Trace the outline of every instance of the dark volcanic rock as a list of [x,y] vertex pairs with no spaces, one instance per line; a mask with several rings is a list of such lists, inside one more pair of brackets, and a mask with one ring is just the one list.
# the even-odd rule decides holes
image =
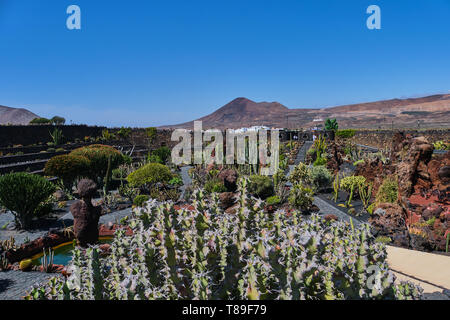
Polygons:
[[71,206],[70,210],[74,218],[74,230],[75,236],[80,246],[86,247],[90,244],[94,244],[98,242],[99,231],[98,224],[102,209],[100,206],[93,206],[91,201],[93,196],[96,192],[96,185],[92,180],[84,179],[79,182],[77,192],[82,199]]

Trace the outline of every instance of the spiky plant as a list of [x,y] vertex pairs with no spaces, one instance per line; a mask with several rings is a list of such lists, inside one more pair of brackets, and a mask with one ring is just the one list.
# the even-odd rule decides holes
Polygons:
[[262,299],[415,299],[420,297],[421,290],[410,283],[394,285],[394,276],[389,270],[386,260],[386,250],[383,244],[375,242],[368,225],[358,228],[352,228],[347,223],[328,221],[316,215],[305,221],[296,210],[288,215],[280,210],[268,215],[263,209],[265,203],[247,195],[247,180],[243,179],[239,183],[238,207],[236,214],[225,214],[220,208],[217,194],[213,194],[208,201],[202,190],[196,190],[192,197],[193,210],[175,208],[172,202],[159,203],[154,200],[148,202],[145,208],[135,209],[133,217],[127,223],[133,231],[133,236],[126,236],[124,229],[117,229],[108,257],[100,257],[98,247],[93,247],[85,251],[75,248],[70,269],[71,275],[68,279],[54,278],[46,285],[33,288],[27,299]]

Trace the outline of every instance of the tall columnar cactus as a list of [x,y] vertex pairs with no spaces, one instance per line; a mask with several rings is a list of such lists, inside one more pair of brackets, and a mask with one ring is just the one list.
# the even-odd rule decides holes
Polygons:
[[372,299],[419,298],[421,291],[410,283],[394,285],[394,277],[387,267],[385,246],[376,242],[367,225],[356,229],[343,222],[327,221],[316,214],[306,221],[298,211],[288,215],[280,210],[272,214],[265,213],[262,201],[248,196],[246,191],[247,181],[242,179],[239,184],[239,208],[236,214],[225,214],[220,208],[216,194],[208,201],[201,190],[194,191],[192,202],[194,209],[175,209],[173,202],[159,203],[155,200],[148,202],[146,208],[135,208],[134,217],[127,222],[134,236],[126,236],[124,229],[118,229],[112,243],[109,256],[100,257],[96,247],[85,250],[75,249],[70,269],[72,274],[66,281],[56,277],[46,285],[33,289],[27,298],[34,299],[359,299]]

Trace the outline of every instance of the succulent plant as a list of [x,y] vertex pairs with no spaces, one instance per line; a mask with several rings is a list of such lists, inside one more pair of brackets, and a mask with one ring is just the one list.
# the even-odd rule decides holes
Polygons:
[[193,208],[176,208],[172,202],[158,202],[153,199],[146,203],[146,208],[135,208],[133,217],[126,222],[133,231],[133,236],[127,236],[122,228],[117,229],[109,255],[104,257],[99,256],[99,247],[92,247],[86,250],[75,248],[69,270],[71,274],[68,279],[54,278],[46,284],[32,289],[26,299],[202,299],[418,299],[422,290],[409,283],[394,284],[395,279],[386,262],[387,253],[384,245],[376,242],[367,225],[357,228],[347,223],[327,220],[317,215],[312,215],[310,219],[304,219],[296,210],[288,215],[280,210],[270,214],[265,213],[263,201],[249,196],[246,190],[249,181],[242,178],[239,182],[238,208],[236,214],[225,214],[220,207],[217,193],[207,199],[203,190],[199,189],[193,192],[191,201]]

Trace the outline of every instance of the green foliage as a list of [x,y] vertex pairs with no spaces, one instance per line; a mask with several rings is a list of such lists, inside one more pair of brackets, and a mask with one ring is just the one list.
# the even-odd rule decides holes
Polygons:
[[130,136],[132,132],[132,129],[128,127],[126,128],[122,126],[121,129],[118,130],[117,133],[118,136],[123,139],[128,139]]
[[383,181],[383,182],[379,188],[377,193],[376,196],[376,203],[396,203],[398,198],[398,182],[397,178],[392,176],[387,176]]
[[322,166],[312,166],[314,167],[308,169],[308,181],[314,192],[320,192],[325,190],[329,188],[331,185],[333,178],[330,172],[325,166],[321,165]]
[[64,141],[64,136],[61,129],[56,128],[52,131],[54,132],[49,132],[52,139],[53,144],[55,145],[59,145],[63,143]]
[[151,155],[149,156],[149,160],[150,162],[150,158],[153,157],[156,163],[160,163],[165,164],[169,159],[171,155],[171,150],[167,146],[163,146],[153,151]]
[[375,209],[377,204],[376,203],[375,201],[374,203],[370,204],[366,209],[367,212],[371,215],[372,215]]
[[[321,135],[316,139],[315,140],[313,145],[315,152],[316,150],[316,158],[318,159],[322,157],[322,155],[326,150],[327,146],[325,136]],[[317,165],[321,165],[323,164],[319,164]]]
[[311,208],[314,200],[313,193],[312,189],[302,186],[304,185],[298,184],[296,184],[292,187],[289,198],[289,202],[293,207],[302,211],[308,212]]
[[361,176],[349,176],[342,179],[340,185],[341,188],[349,192],[350,193],[349,198],[346,205],[350,207],[354,192],[358,190],[366,185],[366,181],[365,177]]
[[146,134],[148,138],[150,143],[152,143],[156,137],[157,135],[157,129],[154,127],[148,127],[150,128],[146,128]]
[[437,141],[433,143],[434,148],[437,150],[450,150],[450,143],[446,142],[445,142],[442,140],[438,141]]
[[31,124],[50,124],[53,122],[49,119],[45,118],[36,118],[32,120],[28,123]]
[[45,175],[50,176],[56,176],[62,180],[66,188],[71,188],[74,182],[77,178],[86,176],[89,174],[90,166],[90,162],[88,158],[81,156],[68,154],[66,155],[59,155],[52,158],[46,163],[44,171]]
[[313,166],[325,166],[327,163],[327,159],[326,159],[322,157],[319,157],[314,161]]
[[17,226],[22,229],[27,229],[30,225],[32,219],[36,214],[37,207],[48,200],[50,196],[54,193],[56,189],[54,185],[46,179],[38,175],[34,175],[21,172],[19,173],[12,173],[0,177],[0,203],[14,214]]
[[268,197],[266,200],[266,204],[269,205],[277,205],[281,203],[281,200],[279,196],[275,195],[274,196]]
[[353,164],[355,167],[359,165],[359,164],[363,164],[366,162],[362,159],[355,161]]
[[149,156],[148,154],[147,161],[149,163],[155,163],[164,164],[161,158],[158,156],[154,154],[150,154]]
[[291,173],[289,177],[289,181],[293,184],[298,183],[304,183],[307,181],[308,175],[308,167],[302,162],[301,162],[296,166],[295,166]]
[[363,207],[367,210],[369,206],[369,203],[372,197],[372,193],[373,185],[372,183],[365,183],[362,185],[360,185],[358,189],[360,198],[363,204]]
[[149,163],[144,166],[131,173],[127,178],[128,183],[129,182],[130,186],[140,188],[146,186],[150,186],[155,184],[159,182],[162,183],[166,183],[170,181],[173,176],[170,170],[167,166],[161,164],[155,163]]
[[132,201],[134,200],[139,193],[139,190],[128,185],[128,184],[124,184],[120,186],[119,185],[118,191],[119,195],[126,198],[127,200]]
[[101,139],[104,141],[109,141],[114,139],[115,138],[113,133],[110,133],[108,129],[104,129],[103,131],[102,129],[102,134]]
[[50,119],[51,123],[55,125],[64,125],[66,121],[66,119],[62,117],[58,116],[54,116],[54,117]]
[[227,190],[223,183],[220,179],[216,178],[208,179],[204,186],[204,188],[205,192],[209,194],[215,192],[217,193],[226,192]]
[[426,221],[426,223],[429,227],[433,227],[436,220],[436,217],[434,217],[430,218],[430,219]]
[[138,207],[143,207],[144,203],[145,203],[151,198],[147,195],[137,195],[133,201],[133,204]]
[[327,118],[325,122],[325,130],[336,131],[338,130],[338,123],[336,119],[331,119]]
[[[386,246],[376,242],[367,225],[355,229],[343,222],[330,222],[314,214],[307,220],[302,220],[295,211],[290,215],[279,212],[271,214],[265,213],[263,203],[247,197],[245,180],[240,185],[239,202],[242,206],[235,215],[225,214],[219,206],[218,196],[213,196],[210,201],[197,189],[193,194],[193,210],[177,209],[171,202],[160,204],[151,200],[145,208],[135,208],[133,217],[125,223],[135,232],[132,236],[126,236],[124,229],[118,229],[112,242],[110,254],[102,258],[98,246],[84,250],[75,247],[70,268],[73,272],[69,278],[54,277],[46,284],[34,287],[25,299],[106,300],[166,300],[171,299],[194,300],[232,300],[255,299],[279,300],[320,299],[419,299],[423,291],[411,283],[394,284],[395,277],[390,270],[386,258]],[[378,282],[373,286],[373,270],[371,266],[376,267]]]
[[70,155],[83,156],[90,160],[90,164],[89,177],[100,182],[104,179],[108,169],[108,159],[111,158],[111,170],[116,168],[125,162],[124,156],[117,150],[113,147],[105,145],[97,144],[92,145],[76,149],[71,152]]
[[248,189],[251,195],[262,199],[266,199],[268,197],[273,195],[274,193],[274,185],[272,180],[268,176],[256,175],[251,175],[250,178]]
[[390,237],[386,236],[378,236],[375,240],[375,241],[386,245],[392,242],[392,239]]
[[333,181],[333,197],[335,204],[337,201],[337,199],[339,194],[340,182],[339,173],[337,173]]
[[352,129],[341,129],[343,130],[339,130],[336,132],[336,136],[345,139],[351,138],[356,134],[356,130]]
[[184,184],[183,183],[182,179],[178,176],[176,176],[172,178],[169,182],[169,184],[175,186],[180,185]]

